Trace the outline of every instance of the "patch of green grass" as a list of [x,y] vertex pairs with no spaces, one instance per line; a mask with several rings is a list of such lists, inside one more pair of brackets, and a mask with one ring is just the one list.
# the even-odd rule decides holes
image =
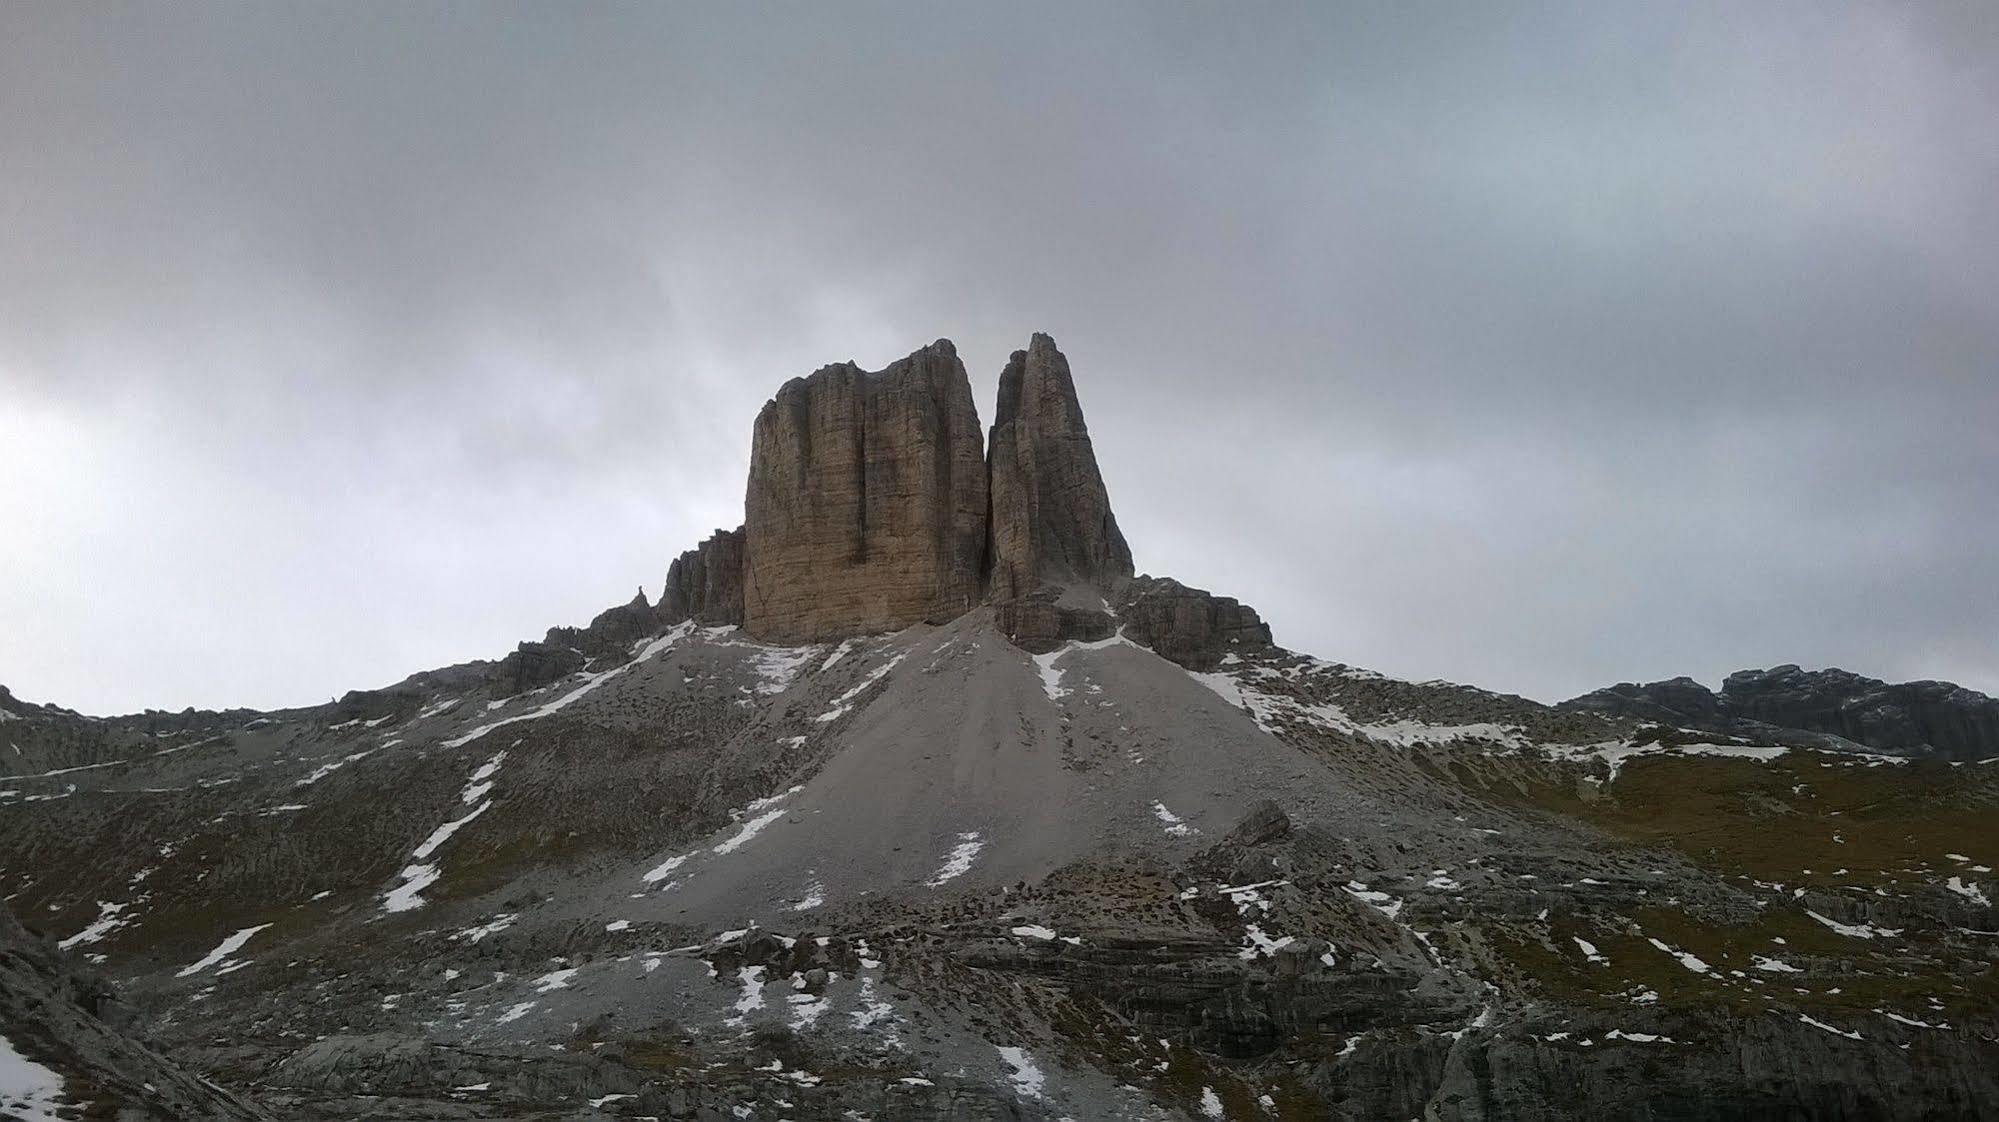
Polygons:
[[1930,882],[1960,867],[1944,854],[1964,854],[1974,863],[1999,864],[1999,775],[1933,762],[1870,765],[1834,754],[1795,751],[1769,761],[1701,756],[1645,756],[1627,761],[1614,782],[1599,794],[1566,781],[1566,769],[1554,769],[1536,781],[1487,785],[1487,790],[1591,823],[1620,838],[1644,845],[1666,845],[1711,868],[1767,881],[1820,886]]
[[[1661,1008],[1712,1008],[1747,1014],[1775,1007],[1836,1010],[1885,1008],[1920,1016],[1930,1011],[1928,999],[1941,998],[1948,1010],[1991,1008],[1995,970],[1973,974],[1904,953],[1904,949],[1840,935],[1792,907],[1775,905],[1744,924],[1709,924],[1675,908],[1643,907],[1626,916],[1556,915],[1543,931],[1521,923],[1496,925],[1484,933],[1499,953],[1498,969],[1507,980],[1561,1002],[1586,1007],[1629,1007],[1635,994],[1651,990]],[[1697,958],[1709,968],[1705,973],[1690,968],[1650,939]],[[1758,956],[1792,965],[1797,973],[1758,970]],[[1589,962],[1574,939],[1590,941],[1604,962]]]

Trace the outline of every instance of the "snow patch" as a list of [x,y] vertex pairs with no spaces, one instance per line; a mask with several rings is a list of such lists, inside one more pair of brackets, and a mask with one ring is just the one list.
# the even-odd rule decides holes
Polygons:
[[1949,878],[1945,886],[1951,891],[1981,906],[1989,906],[1990,902],[1981,887],[1974,883],[1965,882],[1961,877],[1954,875]]
[[1199,833],[1197,829],[1186,823],[1165,806],[1162,801],[1155,801],[1152,805],[1153,813],[1164,826],[1164,831],[1167,835],[1184,837]]
[[1011,1070],[1010,1082],[1016,1094],[1030,1098],[1041,1098],[1046,1076],[1031,1055],[1021,1048],[1001,1046],[996,1049]]
[[66,1115],[57,1113],[58,1108],[75,1109],[64,1092],[65,1077],[19,1053],[4,1035],[0,1035],[0,1115],[32,1122],[56,1122]]
[[959,842],[946,857],[943,863],[932,877],[925,882],[930,887],[940,886],[968,872],[985,844],[978,831],[959,833]]
[[1692,972],[1705,975],[1713,972],[1711,966],[1691,953],[1679,950],[1670,946],[1657,938],[1647,937],[1647,941],[1661,951],[1673,957],[1686,969]]
[[570,981],[578,971],[578,968],[566,968],[549,972],[535,979],[533,983],[537,992],[544,994],[567,987]]
[[371,754],[374,749],[368,749],[346,755],[342,759],[319,766],[314,772],[294,784],[295,787],[305,787],[316,783],[347,764],[355,762]]
[[200,960],[177,972],[177,977],[188,977],[198,973],[224,960],[247,944],[254,935],[272,925],[266,923],[239,930],[227,937],[216,947]]
[[1869,924],[1845,924],[1822,915],[1814,911],[1807,910],[1806,914],[1823,925],[1840,934],[1850,937],[1870,940],[1879,937],[1895,937],[1901,934],[1902,929],[1891,929]]
[[1852,1040],[1860,1041],[1865,1038],[1856,1031],[1847,1031],[1817,1020],[1805,1014],[1800,1014],[1798,1018],[1801,1022],[1829,1033]]

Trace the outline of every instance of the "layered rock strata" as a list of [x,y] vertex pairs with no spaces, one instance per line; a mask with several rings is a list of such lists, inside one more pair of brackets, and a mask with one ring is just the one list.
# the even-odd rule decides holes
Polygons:
[[678,622],[691,618],[708,625],[742,624],[744,620],[743,582],[746,530],[740,526],[736,531],[717,530],[696,549],[685,551],[670,565],[659,606],[659,615],[664,622]]
[[1139,577],[1128,583],[1117,611],[1128,637],[1151,647],[1162,656],[1191,670],[1213,669],[1229,653],[1248,653],[1272,646],[1272,632],[1253,609],[1232,598],[1213,595],[1170,578]]
[[979,424],[965,370],[950,341],[941,340],[875,373],[842,363],[786,383],[756,418],[746,502],[743,625],[756,636],[785,643],[817,641],[953,618],[981,602],[988,485]]

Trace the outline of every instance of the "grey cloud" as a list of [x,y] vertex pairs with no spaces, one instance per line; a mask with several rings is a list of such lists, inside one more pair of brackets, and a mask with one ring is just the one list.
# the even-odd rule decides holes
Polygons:
[[0,511],[14,538],[0,563],[0,678],[21,693],[91,708],[301,702],[507,645],[658,583],[670,554],[739,516],[749,419],[779,381],[839,358],[877,365],[942,334],[955,338],[986,398],[1006,354],[1035,329],[1053,331],[1074,361],[1113,496],[1141,564],[1257,603],[1291,646],[1416,677],[1447,676],[1552,699],[1610,681],[1796,660],[1999,688],[1999,540],[1989,496],[1999,478],[1999,158],[1985,124],[1999,114],[1999,21],[1983,6],[1936,7],[1524,6],[1182,8],[1100,5],[967,10],[895,5],[16,8],[0,51]]

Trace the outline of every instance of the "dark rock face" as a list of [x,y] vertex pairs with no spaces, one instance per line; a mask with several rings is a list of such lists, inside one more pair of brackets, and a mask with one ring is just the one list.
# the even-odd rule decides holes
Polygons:
[[1149,646],[1163,657],[1191,670],[1210,670],[1231,652],[1251,652],[1269,647],[1273,643],[1270,629],[1251,608],[1231,598],[1215,596],[1203,590],[1191,588],[1169,578],[1138,577],[1128,585],[1118,611],[1128,637]]
[[1032,653],[1045,653],[1070,640],[1092,642],[1108,638],[1116,633],[1116,618],[1106,611],[1062,605],[1054,587],[1044,587],[1031,594],[995,605],[996,623],[1011,642]]
[[718,530],[697,548],[683,553],[671,565],[666,579],[658,615],[662,622],[678,622],[691,618],[708,625],[742,624],[745,530],[740,526],[736,531]]
[[756,418],[746,502],[743,625],[759,638],[790,642],[819,641],[957,617],[980,601],[988,488],[980,429],[967,375],[950,341],[941,340],[878,372],[865,372],[849,362],[786,383]]
[[1777,743],[1851,750],[1856,747],[1956,760],[1975,760],[1999,757],[1999,700],[1949,683],[1932,681],[1891,684],[1841,670],[1805,671],[1794,664],[1763,670],[1744,670],[1728,676],[1719,695],[1686,677],[1648,684],[1624,683],[1563,702],[1560,707],[1636,718]]
[[1230,832],[1225,840],[1230,844],[1241,846],[1254,846],[1281,839],[1290,834],[1291,824],[1288,816],[1275,801],[1263,800],[1251,806],[1242,819]]
[[494,678],[509,694],[523,692],[553,682],[584,668],[593,658],[623,655],[640,639],[655,632],[661,620],[640,589],[632,601],[600,612],[586,628],[552,627],[540,642],[522,642],[493,669]]
[[1687,719],[1708,720],[1725,719],[1719,696],[1693,679],[1681,677],[1654,683],[1622,683],[1596,691],[1565,703],[1571,707],[1667,723],[1684,723]]
[[523,641],[497,665],[495,672],[496,681],[509,696],[528,691],[561,679],[583,668],[589,660],[582,652],[571,647],[543,642]]
[[994,601],[1006,601],[1026,593],[1044,580],[1063,584],[1074,579],[1110,588],[1134,574],[1131,552],[1116,524],[1067,362],[1048,335],[1036,333],[1027,350],[1014,352],[1001,377],[997,412],[990,439],[990,595]]
[[[607,609],[594,617],[589,625],[579,633],[562,628],[565,638],[587,654],[611,653],[627,649],[636,641],[652,632],[660,621],[641,589],[630,602]],[[550,634],[548,641],[557,641],[558,637]]]
[[1999,700],[1946,682],[1926,681],[1892,684],[1836,669],[1807,672],[1792,664],[1767,670],[1738,672],[1725,679],[1721,696],[1727,710],[1737,716],[1774,725],[1830,734],[1883,750],[1925,753],[1946,759],[1971,760],[1999,757]]

